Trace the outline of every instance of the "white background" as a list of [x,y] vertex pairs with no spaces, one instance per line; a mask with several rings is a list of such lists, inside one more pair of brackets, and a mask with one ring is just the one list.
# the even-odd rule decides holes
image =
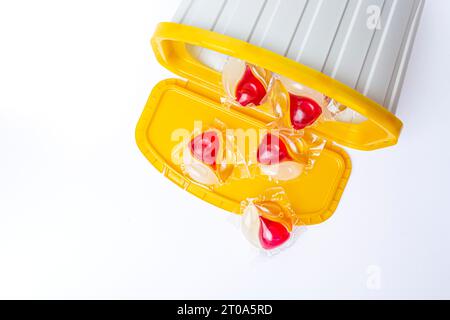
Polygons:
[[[158,22],[171,19],[179,1],[134,0],[26,1],[0,1],[0,298],[363,298],[450,298],[450,152],[448,147],[450,135],[450,2],[446,0],[428,0],[423,16],[399,108],[399,116],[406,124],[399,146],[370,153],[349,150],[355,168],[341,203],[334,217],[326,223],[309,229],[291,249],[271,259],[255,255],[230,220],[230,215],[186,193],[160,175],[139,152],[134,140],[134,129],[152,86],[171,74],[156,63],[150,48],[149,40]],[[380,285],[373,285],[375,275]]]

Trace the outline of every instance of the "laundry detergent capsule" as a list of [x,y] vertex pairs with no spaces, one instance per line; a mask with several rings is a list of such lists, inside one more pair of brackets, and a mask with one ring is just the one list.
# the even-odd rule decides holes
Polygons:
[[225,91],[228,95],[227,99],[231,104],[242,107],[258,107],[265,103],[267,98],[271,79],[271,73],[265,69],[254,66],[238,59],[230,58],[223,68],[223,77],[222,81],[224,86]]
[[291,155],[286,143],[282,138],[274,134],[267,134],[264,138],[259,146],[257,156],[257,160],[261,170],[261,173],[276,180],[283,181],[289,181],[298,178],[304,171],[305,165],[297,161],[295,161]]
[[185,174],[187,175],[195,181],[206,186],[212,186],[221,184],[232,174],[233,166],[227,163],[227,155],[230,151],[226,145],[225,141],[221,132],[217,130],[208,130],[192,138],[183,150],[183,165]]
[[255,203],[251,203],[245,208],[243,213],[242,230],[244,235],[251,244],[260,249],[269,250],[277,249],[282,246],[291,238],[291,234],[293,230],[293,226],[291,218],[288,212],[283,209],[280,205],[275,202],[267,201],[268,202]]
[[319,119],[323,113],[323,107],[325,104],[325,95],[282,76],[278,76],[279,80],[288,94],[287,99],[288,106],[284,112],[287,113],[291,126],[296,130],[302,130],[315,124]]

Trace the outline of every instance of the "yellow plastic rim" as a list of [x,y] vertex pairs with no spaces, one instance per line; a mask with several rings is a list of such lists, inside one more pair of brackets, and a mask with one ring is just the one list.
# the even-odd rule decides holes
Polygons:
[[258,47],[243,41],[227,36],[199,28],[175,23],[164,22],[159,24],[152,39],[152,45],[159,63],[169,70],[180,76],[205,86],[211,90],[221,91],[221,74],[194,59],[186,48],[187,44],[204,48],[243,60],[289,78],[324,94],[336,100],[364,116],[369,120],[361,124],[350,124],[338,122],[324,122],[312,130],[327,139],[349,147],[361,150],[373,150],[395,145],[397,142],[403,126],[402,122],[394,115],[382,106],[342,83],[320,72],[263,48]]

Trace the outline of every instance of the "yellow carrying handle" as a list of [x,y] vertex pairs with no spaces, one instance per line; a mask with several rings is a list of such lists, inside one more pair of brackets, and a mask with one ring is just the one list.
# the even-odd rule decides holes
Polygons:
[[221,82],[221,77],[220,73],[204,65],[192,57],[186,48],[186,44],[201,47],[243,60],[289,78],[322,93],[359,113],[369,120],[359,124],[352,124],[337,122],[324,122],[312,130],[328,140],[334,141],[342,145],[361,150],[373,150],[395,145],[397,142],[403,126],[402,122],[394,115],[382,106],[342,83],[318,71],[268,50],[234,38],[199,28],[175,23],[164,22],[159,24],[152,39],[152,46],[159,63],[169,70],[180,76],[206,86],[213,90],[220,90]]

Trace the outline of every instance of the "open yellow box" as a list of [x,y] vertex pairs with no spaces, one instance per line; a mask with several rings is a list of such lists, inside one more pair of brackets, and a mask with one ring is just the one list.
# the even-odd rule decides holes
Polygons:
[[[239,213],[241,202],[248,198],[255,198],[269,188],[279,186],[284,188],[295,212],[301,222],[307,224],[318,224],[330,218],[337,207],[351,172],[351,163],[347,154],[332,142],[360,150],[374,150],[396,144],[402,128],[401,121],[380,105],[345,85],[315,70],[267,50],[227,36],[194,27],[173,23],[160,23],[151,42],[158,61],[165,67],[186,80],[171,79],[160,82],[152,92],[136,129],[136,140],[141,151],[156,168],[181,187],[201,199],[230,212]],[[229,109],[221,104],[220,97],[224,95],[222,86],[220,73],[204,65],[192,57],[187,49],[186,45],[198,46],[240,59],[274,72],[323,93],[356,111],[369,120],[359,124],[352,124],[336,122],[325,122],[312,129],[314,133],[329,141],[312,171],[296,180],[275,185],[262,177],[251,179],[234,180],[214,190],[201,186],[183,175],[180,168],[172,162],[172,152],[178,142],[172,139],[172,133],[178,129],[193,130],[194,121],[212,122],[217,118],[234,128],[249,129],[249,128],[262,129],[275,119],[253,109]]]

